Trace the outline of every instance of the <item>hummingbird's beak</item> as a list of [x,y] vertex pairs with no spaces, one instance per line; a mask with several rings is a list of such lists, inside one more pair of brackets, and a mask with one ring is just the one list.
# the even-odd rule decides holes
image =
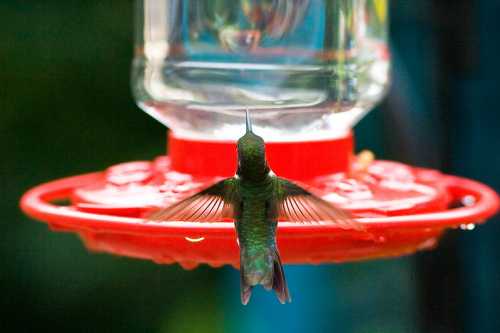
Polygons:
[[250,113],[248,109],[247,108],[245,112],[246,114],[246,132],[248,133],[252,132],[252,126],[250,118]]

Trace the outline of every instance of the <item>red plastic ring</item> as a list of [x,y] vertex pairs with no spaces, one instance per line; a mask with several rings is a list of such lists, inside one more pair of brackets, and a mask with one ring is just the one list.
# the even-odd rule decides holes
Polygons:
[[[97,214],[79,211],[73,206],[59,206],[53,203],[55,200],[68,199],[75,188],[91,184],[103,177],[103,173],[94,173],[61,179],[37,186],[26,193],[21,200],[21,207],[29,216],[47,222],[54,230],[78,232],[90,249],[152,260],[162,263],[178,262],[186,268],[191,268],[200,263],[207,263],[213,266],[227,264],[238,265],[238,252],[233,224],[225,222],[215,223],[189,223],[183,222],[161,223],[147,222],[138,218]],[[468,196],[476,200],[471,205],[432,213],[385,217],[358,218],[358,221],[366,226],[368,233],[340,229],[329,225],[312,225],[281,222],[278,228],[278,243],[284,263],[313,263],[347,261],[409,254],[418,250],[434,246],[438,238],[446,228],[454,228],[464,224],[483,222],[499,210],[499,198],[491,188],[475,181],[453,176],[444,176],[444,181],[451,195],[456,201]]]

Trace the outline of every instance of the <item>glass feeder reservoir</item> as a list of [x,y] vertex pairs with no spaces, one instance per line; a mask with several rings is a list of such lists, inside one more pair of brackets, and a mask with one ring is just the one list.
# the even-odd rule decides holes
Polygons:
[[345,136],[361,117],[381,99],[388,85],[389,55],[387,44],[387,0],[222,0],[204,1],[182,0],[143,0],[137,2],[135,57],[133,63],[132,85],[136,100],[142,109],[173,130],[176,136],[188,139],[217,140],[236,140],[243,132],[244,110],[250,109],[255,132],[268,141],[304,141],[335,138]]

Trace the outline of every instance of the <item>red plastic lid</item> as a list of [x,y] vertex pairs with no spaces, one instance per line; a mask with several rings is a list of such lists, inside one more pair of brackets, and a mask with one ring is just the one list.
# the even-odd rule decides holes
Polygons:
[[[349,169],[353,150],[353,135],[349,135],[336,139],[300,142],[266,142],[266,153],[270,166],[276,174],[286,178],[298,180],[305,180],[338,172],[344,172]],[[179,172],[196,176],[209,177],[221,176],[226,177],[234,175],[236,171],[237,159],[236,142],[226,141],[197,141],[177,137],[171,131],[168,139],[169,155],[171,163],[171,169]]]
[[[352,137],[312,143],[272,143],[267,145],[270,164],[278,175],[300,180],[315,188],[326,199],[352,211],[366,227],[368,232],[345,230],[329,225],[307,225],[280,221],[278,229],[278,244],[284,263],[316,263],[358,260],[407,254],[434,246],[444,229],[462,226],[467,229],[496,213],[500,202],[495,192],[485,185],[466,179],[445,175],[433,170],[414,168],[396,162],[375,161],[363,172],[353,174],[351,166]],[[160,157],[151,162],[144,161],[119,164],[102,172],[61,179],[35,187],[23,196],[20,207],[29,215],[46,222],[55,230],[79,233],[89,249],[168,263],[178,262],[186,268],[191,268],[201,263],[217,266],[228,264],[237,266],[239,257],[233,222],[197,223],[180,222],[158,223],[146,221],[140,217],[153,206],[164,206],[187,196],[217,180],[216,175],[226,176],[234,173],[236,154],[234,142],[198,142],[180,139],[170,136],[171,155]],[[309,164],[301,169],[299,162],[309,155]],[[57,201],[70,199],[70,204],[65,206],[57,205]],[[342,148],[344,153],[340,156],[335,156]]]

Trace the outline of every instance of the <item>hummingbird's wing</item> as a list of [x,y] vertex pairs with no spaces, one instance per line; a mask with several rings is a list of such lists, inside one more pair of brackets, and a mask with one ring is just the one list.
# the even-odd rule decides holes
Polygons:
[[345,229],[351,229],[362,230],[365,228],[359,223],[354,221],[349,213],[324,200],[294,183],[285,179],[277,177],[278,209],[278,216],[292,222],[307,223],[333,223]]
[[157,210],[149,214],[146,218],[153,221],[165,222],[170,221],[210,222],[219,222],[226,218],[234,218],[234,209],[236,201],[239,180],[235,178],[229,178],[219,182],[200,192],[168,207]]

